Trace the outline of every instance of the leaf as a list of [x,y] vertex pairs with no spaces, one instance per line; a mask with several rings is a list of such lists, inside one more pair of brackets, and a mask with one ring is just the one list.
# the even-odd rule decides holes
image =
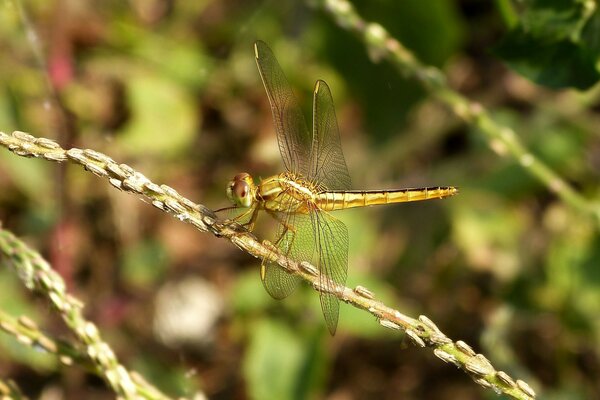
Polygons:
[[567,39],[571,38],[576,40],[587,19],[591,16],[590,9],[585,2],[569,0],[529,0],[530,6],[522,15],[521,26],[528,32],[535,36],[553,38],[559,40]]
[[120,133],[116,140],[118,144],[132,154],[174,156],[190,146],[193,140],[198,123],[191,96],[181,87],[159,75],[139,70],[137,74],[132,74],[127,83],[128,99],[132,116],[130,120]]
[[498,281],[509,282],[513,280],[520,274],[523,261],[515,249],[518,249],[528,224],[530,216],[520,208],[516,207],[499,196],[495,196],[486,192],[465,189],[460,191],[462,202],[452,203],[452,217],[455,221],[453,234],[455,243],[460,247],[466,258],[468,266],[475,270],[492,273]]
[[257,268],[238,274],[233,291],[235,294],[231,299],[232,305],[236,315],[243,314],[248,314],[262,311],[272,305],[275,300],[268,296],[260,282],[259,272],[258,272]]
[[[42,325],[44,321],[44,317],[32,306],[30,300],[23,290],[21,282],[15,277],[16,273],[12,270],[7,270],[7,263],[1,263],[0,278],[0,309],[5,313],[14,316],[26,316]],[[55,357],[34,347],[20,344],[14,336],[4,334],[0,336],[0,347],[3,361],[9,360],[16,365],[22,363],[41,370],[53,370],[56,366],[57,361]]]
[[568,0],[531,0],[522,14],[519,22],[494,49],[494,53],[500,57],[514,70],[525,77],[539,84],[553,88],[561,88],[572,87],[583,90],[593,86],[600,78],[600,72],[596,65],[600,55],[600,15],[594,3]]
[[303,342],[288,327],[282,324],[263,320],[254,327],[248,350],[244,362],[244,373],[249,385],[250,397],[254,399],[268,400],[293,399],[299,383],[299,378],[303,372],[302,368],[305,358],[303,354]]
[[[343,81],[347,84],[348,92],[361,101],[371,142],[382,144],[398,133],[402,128],[405,122],[406,113],[423,98],[423,90],[417,83],[400,76],[394,66],[386,62],[375,63],[366,56],[364,45],[348,32],[341,31],[332,25],[323,25],[328,31],[308,46],[319,48],[323,58],[343,77]],[[425,62],[440,66],[459,49],[464,41],[465,27],[455,2],[444,1],[396,0],[367,1],[362,0],[353,2],[358,12],[367,19],[377,21]],[[343,118],[343,99],[338,86],[332,88],[340,122]],[[435,29],[422,29],[427,26],[435,27]]]
[[162,248],[160,243],[150,240],[143,240],[138,242],[126,252],[123,260],[121,269],[123,278],[131,287],[142,288],[147,287],[158,281],[165,273],[167,258],[165,250]]

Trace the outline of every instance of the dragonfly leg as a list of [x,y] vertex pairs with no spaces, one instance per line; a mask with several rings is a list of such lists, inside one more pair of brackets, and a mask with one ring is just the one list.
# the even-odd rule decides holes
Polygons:
[[230,207],[226,207],[215,210],[213,211],[216,213],[227,211],[233,210],[239,208],[236,206],[228,206]]
[[278,215],[274,213],[268,212],[268,214],[272,217],[279,223],[283,226],[283,230],[275,242],[274,246],[280,249],[279,245],[282,240],[287,234],[289,232],[291,233],[291,237],[285,246],[283,254],[287,257],[289,257],[292,248],[296,237],[296,228],[285,221]]
[[278,245],[279,243],[288,232],[288,231],[292,233],[292,240],[289,246],[288,247],[288,253],[293,243],[294,237],[295,239],[296,230],[294,227],[288,224],[280,218],[277,214],[269,212],[268,213],[268,214],[284,227],[283,231],[277,240],[276,239],[275,245]]
[[[272,249],[273,254],[282,254],[286,257],[289,257],[290,252],[294,242],[296,234],[296,230],[292,225],[288,224],[281,218],[277,214],[267,211],[269,215],[275,219],[279,223],[284,227],[281,233],[274,243],[275,244],[268,243],[268,247]],[[288,232],[291,232],[291,239],[286,245],[283,252],[279,246],[279,245],[282,240]],[[267,271],[268,264],[263,260],[260,273],[262,282],[265,282]]]
[[241,224],[243,226],[250,231],[253,231],[256,220],[258,216],[258,208],[251,208],[251,209],[243,214],[237,217],[236,219],[240,219],[247,216],[249,212],[252,212],[251,218],[248,222]]
[[[251,207],[246,209],[240,214],[234,217],[229,219],[229,220],[237,223],[249,231],[253,231],[254,226],[257,218],[259,209],[256,207]],[[242,207],[234,206],[229,207],[225,207],[214,211],[217,213],[222,212],[226,212],[240,209]],[[250,218],[248,222],[241,222],[247,219],[250,214]]]

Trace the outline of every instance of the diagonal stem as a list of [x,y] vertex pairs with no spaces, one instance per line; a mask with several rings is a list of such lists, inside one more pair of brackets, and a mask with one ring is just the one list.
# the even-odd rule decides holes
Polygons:
[[[371,313],[383,327],[404,331],[417,346],[431,348],[436,356],[445,362],[453,364],[465,371],[480,385],[508,395],[516,399],[530,400],[535,398],[535,392],[522,380],[514,380],[503,371],[497,371],[483,355],[475,353],[469,345],[462,341],[454,341],[446,336],[428,317],[422,315],[415,319],[375,299],[374,294],[360,285],[353,289],[330,282],[324,285],[328,278],[321,277],[316,267],[307,262],[298,262],[282,254],[275,252],[272,245],[259,242],[256,237],[235,222],[219,220],[213,211],[182,196],[172,188],[166,185],[157,185],[142,174],[125,164],[119,164],[107,156],[94,150],[73,148],[66,150],[62,149],[58,143],[45,138],[38,138],[23,132],[15,131],[11,136],[0,131],[0,144],[16,154],[25,157],[35,157],[57,162],[68,161],[81,165],[87,170],[104,179],[116,188],[137,195],[157,208],[174,216],[181,221],[189,223],[202,232],[209,232],[218,237],[226,238],[242,250],[259,259],[267,259],[276,263],[290,273],[298,275],[310,284],[315,290],[324,291],[353,306]],[[27,268],[19,274],[29,272]],[[43,284],[40,290],[47,290]]]
[[391,63],[403,76],[417,80],[435,97],[450,108],[452,112],[467,123],[477,128],[486,138],[490,147],[501,156],[510,156],[515,160],[531,175],[567,204],[580,212],[591,216],[600,228],[600,203],[585,198],[558,174],[527,149],[513,129],[497,123],[481,104],[470,100],[450,87],[443,72],[437,68],[423,64],[416,56],[379,24],[366,21],[358,14],[350,2],[346,0],[310,0],[309,3],[323,10],[333,18],[339,26],[356,34],[364,43],[373,59],[378,61],[384,59]]
[[[61,316],[66,325],[72,331],[82,347],[82,352],[88,360],[79,362],[85,367],[92,367],[122,399],[146,399],[165,400],[169,398],[145,382],[138,374],[129,372],[118,360],[111,348],[102,338],[96,326],[85,318],[83,314],[83,304],[77,299],[68,293],[63,279],[55,272],[41,255],[31,249],[23,242],[11,233],[0,227],[0,254],[3,260],[15,270],[26,287],[31,290],[44,295]],[[82,354],[71,348],[61,347],[41,333],[30,320],[20,319],[20,325],[12,327],[5,314],[1,313],[2,327],[5,331],[15,332],[16,337],[49,352],[61,352],[61,361],[66,364],[82,360]]]

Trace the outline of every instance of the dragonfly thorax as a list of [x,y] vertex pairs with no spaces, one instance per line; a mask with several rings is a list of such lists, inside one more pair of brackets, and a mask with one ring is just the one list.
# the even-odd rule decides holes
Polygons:
[[314,204],[318,188],[309,181],[304,179],[300,176],[289,172],[267,178],[261,181],[257,189],[256,196],[261,208],[271,211],[278,211],[292,213],[308,213]]

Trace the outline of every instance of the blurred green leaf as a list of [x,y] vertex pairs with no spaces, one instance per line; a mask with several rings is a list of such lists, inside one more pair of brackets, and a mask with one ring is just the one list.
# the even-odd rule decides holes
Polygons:
[[167,263],[166,254],[160,243],[152,240],[138,241],[134,246],[128,248],[125,254],[121,271],[123,278],[128,284],[138,287],[147,287],[158,280],[165,272]]
[[310,392],[310,383],[315,384],[318,380],[305,378],[315,376],[313,368],[322,368],[322,361],[316,362],[315,357],[319,357],[320,348],[311,341],[303,342],[301,336],[294,332],[286,325],[271,320],[262,320],[253,327],[249,345],[244,361],[244,373],[249,385],[250,396],[254,399],[267,400],[281,400],[306,398],[306,393]]
[[[371,143],[381,145],[404,126],[406,113],[410,112],[411,106],[423,98],[423,89],[414,81],[405,79],[388,63],[371,60],[365,52],[364,45],[351,34],[340,30],[331,21],[327,21],[322,28],[328,29],[324,32],[317,32],[310,48],[321,48],[322,58],[328,60],[342,76],[352,94],[360,103],[365,113],[366,125]],[[360,13],[368,20],[375,21],[383,26],[421,59],[428,63],[440,66],[457,50],[464,38],[464,25],[453,3],[445,1],[426,2],[417,0],[399,1],[392,0],[364,1],[353,2]],[[341,104],[336,95],[337,91],[332,92],[337,104]],[[436,29],[423,29],[424,26],[434,26]]]
[[238,274],[232,293],[234,293],[232,299],[233,307],[237,314],[240,313],[248,313],[257,312],[265,309],[275,300],[268,296],[264,289],[259,276],[258,268]]
[[28,162],[23,162],[23,160],[5,151],[0,157],[3,167],[11,177],[11,179],[14,183],[26,196],[39,204],[43,204],[53,202],[52,196],[50,196],[53,187],[51,178],[54,166],[49,167],[47,163],[41,160],[31,160]]
[[460,194],[461,201],[452,203],[453,217],[455,221],[453,225],[455,241],[464,251],[471,266],[479,270],[486,270],[494,274],[501,280],[508,280],[514,277],[522,266],[519,253],[514,249],[518,249],[521,238],[528,221],[527,214],[505,202],[501,197],[492,195],[486,192],[478,192],[462,190]]
[[554,88],[574,87],[582,90],[591,87],[600,79],[600,72],[596,65],[600,56],[599,38],[600,34],[600,16],[595,2],[564,0],[528,0],[521,16],[519,24],[507,34],[494,50],[511,68],[536,83]]
[[593,319],[597,316],[597,306],[600,301],[600,274],[597,266],[600,253],[600,240],[591,220],[573,213],[564,207],[556,205],[552,210],[548,218],[551,229],[556,233],[549,245],[546,264],[546,285],[545,300],[549,305],[561,304],[567,300],[572,303],[580,313],[586,314]]
[[213,62],[197,44],[188,37],[179,38],[179,40],[169,36],[153,33],[121,21],[115,24],[112,39],[120,46],[128,48],[132,55],[140,58],[173,81],[191,88],[197,89],[204,86],[213,67]]
[[151,352],[139,352],[132,363],[132,368],[141,374],[146,379],[154,384],[160,389],[175,396],[184,396],[192,399],[192,394],[196,392],[201,384],[191,370],[176,366],[172,363],[166,363]]
[[521,16],[521,26],[526,30],[540,37],[546,36],[546,37],[560,40],[565,39],[577,39],[581,30],[594,7],[590,6],[589,2],[578,0],[527,0],[525,10]]
[[[17,318],[21,316],[26,316],[40,324],[39,314],[26,297],[23,285],[15,276],[15,271],[6,270],[6,263],[0,262],[0,306],[3,311]],[[51,370],[56,368],[57,362],[56,357],[47,353],[17,342],[16,338],[3,332],[0,336],[0,360],[4,361],[17,362],[23,363],[40,369]]]
[[130,76],[127,81],[127,94],[132,116],[129,122],[119,134],[116,139],[117,144],[133,154],[148,156],[153,155],[174,156],[179,155],[181,151],[191,145],[195,135],[199,116],[195,111],[193,105],[194,103],[186,91],[169,80],[159,75],[148,72],[137,71],[139,72]]

